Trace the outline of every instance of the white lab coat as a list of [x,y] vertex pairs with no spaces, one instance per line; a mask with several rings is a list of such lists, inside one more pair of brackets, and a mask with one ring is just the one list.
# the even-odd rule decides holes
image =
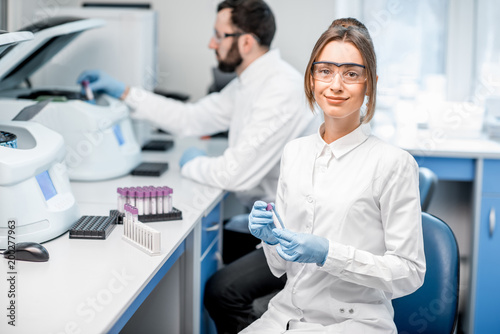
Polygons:
[[135,111],[131,114],[135,118],[150,120],[163,129],[180,136],[197,136],[214,134],[229,129],[228,148],[221,157],[198,157],[185,164],[181,171],[182,175],[201,183],[235,192],[238,198],[249,207],[257,200],[274,201],[279,174],[279,163],[284,145],[289,141],[302,135],[313,133],[319,123],[307,107],[305,101],[302,75],[280,58],[279,50],[271,50],[256,60],[246,68],[240,76],[234,79],[219,93],[213,93],[203,98],[196,103],[184,103],[153,94],[138,88],[132,88],[125,101]]
[[329,239],[329,249],[326,261],[323,266],[284,261],[273,246],[262,243],[271,272],[278,277],[287,272],[287,286],[270,301],[268,311],[242,333],[282,333],[289,322],[290,332],[355,333],[396,333],[391,299],[410,294],[422,285],[426,268],[423,244],[418,184],[418,166],[411,155],[370,135],[370,125],[361,125],[356,130],[328,145],[322,140],[323,125],[318,133],[292,141],[285,148],[282,160],[276,207],[286,227],[292,231],[317,235]]

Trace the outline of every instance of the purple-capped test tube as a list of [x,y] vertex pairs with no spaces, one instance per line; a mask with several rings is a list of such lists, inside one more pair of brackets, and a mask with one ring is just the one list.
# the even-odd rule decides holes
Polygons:
[[143,215],[144,213],[144,192],[142,188],[140,187],[137,188],[136,197],[136,206],[138,210],[138,215]]
[[273,221],[276,228],[281,229],[285,229],[282,219],[276,211],[274,207],[273,203],[269,203],[266,208],[267,211],[271,211],[273,215]]
[[86,98],[89,101],[94,101],[94,95],[91,88],[90,88],[89,84],[89,80],[84,80],[82,81],[82,85],[83,87],[85,92]]
[[170,188],[166,186],[163,187],[163,205],[164,213],[167,213],[172,211],[172,206]]
[[135,235],[135,223],[138,222],[138,209],[135,207],[130,205],[128,206],[129,218],[126,229],[127,234],[126,235],[131,238],[133,239]]
[[129,187],[124,187],[123,189],[123,193],[125,197],[125,203],[128,203],[128,205],[130,200],[129,197]]
[[151,186],[150,188],[151,194],[151,214],[156,215],[157,213],[157,191],[155,187]]
[[129,201],[130,205],[135,207],[136,205],[136,193],[137,191],[135,187],[130,187],[129,190]]
[[132,213],[133,208],[134,207],[130,206],[128,208],[129,213],[128,226],[128,231],[129,237],[133,238],[134,234],[134,223]]
[[119,187],[117,189],[117,208],[120,213],[124,213],[124,205],[126,202],[126,197],[125,197],[123,188]]
[[173,189],[168,187],[167,186],[168,194],[168,204],[169,202],[168,207],[170,213],[173,209]]
[[132,221],[134,224],[139,221],[138,218],[138,209],[136,207],[132,207],[130,211],[131,211],[132,217]]
[[157,195],[157,213],[159,214],[163,214],[164,212],[163,201],[164,191],[162,187],[156,187]]
[[151,192],[149,188],[148,187],[144,187],[144,215],[149,215],[151,212]]
[[130,214],[131,216],[130,209],[131,205],[127,203],[125,204],[124,205],[124,209],[125,215],[123,219],[124,230],[124,234],[128,237],[128,233],[130,224]]

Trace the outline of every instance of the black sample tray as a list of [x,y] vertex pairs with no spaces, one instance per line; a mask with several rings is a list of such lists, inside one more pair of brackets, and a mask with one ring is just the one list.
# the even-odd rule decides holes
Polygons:
[[82,216],[69,230],[69,239],[99,239],[103,240],[107,238],[107,237],[116,226],[117,218],[116,216]]
[[158,177],[165,172],[168,168],[168,163],[143,162],[138,166],[131,171],[131,175],[138,176],[153,176]]

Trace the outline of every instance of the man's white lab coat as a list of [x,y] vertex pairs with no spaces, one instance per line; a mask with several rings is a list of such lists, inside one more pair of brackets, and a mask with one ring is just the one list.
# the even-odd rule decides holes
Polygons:
[[228,147],[222,156],[214,157],[198,157],[185,164],[181,171],[182,175],[198,182],[235,192],[242,203],[250,207],[255,200],[274,201],[279,173],[279,163],[283,148],[287,142],[304,134],[312,134],[319,123],[306,106],[303,88],[303,78],[301,74],[280,58],[279,50],[271,50],[256,60],[246,68],[240,76],[234,79],[219,93],[213,93],[203,98],[196,103],[184,103],[159,96],[138,88],[131,88],[125,102],[135,110],[132,115],[136,118],[149,120],[168,132],[181,136],[197,136],[214,134],[229,129]]

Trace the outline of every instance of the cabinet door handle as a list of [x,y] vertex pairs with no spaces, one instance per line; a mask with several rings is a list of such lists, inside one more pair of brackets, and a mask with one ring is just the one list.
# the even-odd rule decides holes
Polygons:
[[221,252],[216,252],[215,255],[215,259],[219,262],[217,263],[222,264],[223,261]]
[[219,224],[217,223],[212,224],[214,225],[205,228],[205,231],[209,232],[214,231],[220,230],[219,229]]
[[489,217],[489,233],[490,237],[492,237],[494,232],[496,223],[496,219],[495,208],[492,207],[490,210]]

